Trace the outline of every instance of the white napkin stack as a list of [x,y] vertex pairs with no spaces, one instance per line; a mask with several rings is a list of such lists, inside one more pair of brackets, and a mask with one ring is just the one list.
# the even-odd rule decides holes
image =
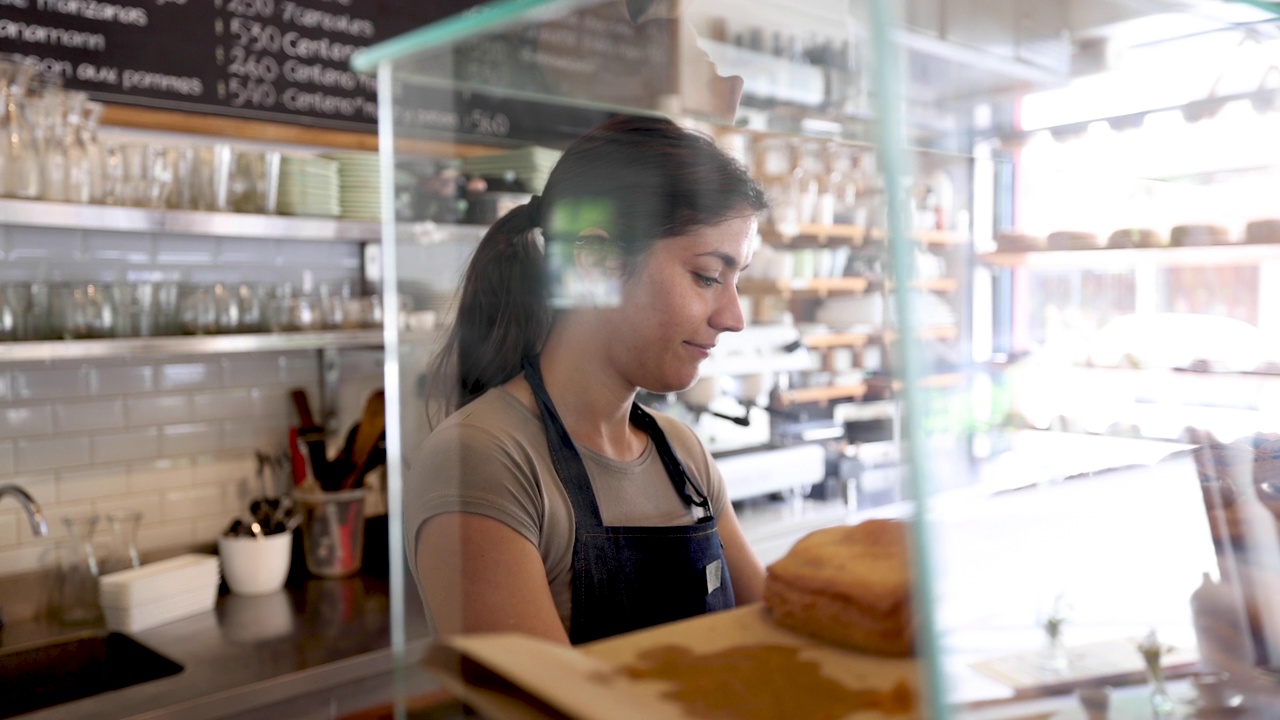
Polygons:
[[99,580],[99,600],[109,629],[128,632],[143,630],[212,610],[216,602],[220,580],[220,569],[218,556],[201,554],[187,554],[106,575]]

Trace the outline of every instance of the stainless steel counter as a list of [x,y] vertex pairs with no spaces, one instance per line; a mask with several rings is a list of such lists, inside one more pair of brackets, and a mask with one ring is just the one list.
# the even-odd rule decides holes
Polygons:
[[[342,580],[305,579],[278,593],[258,598],[221,595],[214,611],[129,635],[185,667],[176,675],[20,716],[26,720],[115,720],[121,718],[181,718],[185,720],[228,717],[306,697],[311,705],[326,701],[317,694],[330,693],[325,717],[392,702],[395,682],[402,682],[402,692],[415,696],[439,687],[415,663],[425,645],[426,627],[420,603],[411,587],[406,607],[406,629],[410,642],[403,673],[397,674],[390,648],[389,586],[385,579],[359,576]],[[37,623],[21,623],[5,628],[2,646],[23,644],[83,630]],[[303,713],[276,713],[274,717],[302,717]]]

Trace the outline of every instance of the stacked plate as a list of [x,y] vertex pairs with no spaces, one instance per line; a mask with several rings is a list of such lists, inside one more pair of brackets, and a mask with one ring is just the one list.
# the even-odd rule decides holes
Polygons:
[[278,209],[281,214],[332,217],[338,217],[342,211],[339,202],[339,161],[320,157],[299,155],[285,155],[281,163]]
[[99,584],[99,598],[108,628],[119,631],[139,631],[212,610],[216,602],[221,577],[219,559],[214,555],[188,554],[101,576]]
[[507,172],[513,172],[529,192],[541,193],[549,175],[562,153],[554,149],[536,146],[530,146],[516,150],[490,155],[468,158],[463,162],[466,173],[486,177],[501,177]]
[[380,218],[380,182],[378,154],[371,152],[345,152],[329,154],[324,157],[336,161],[339,165],[339,203],[342,218],[366,220],[376,220]]

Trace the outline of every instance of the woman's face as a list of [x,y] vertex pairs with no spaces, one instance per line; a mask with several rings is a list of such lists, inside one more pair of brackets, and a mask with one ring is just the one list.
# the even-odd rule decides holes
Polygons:
[[628,384],[655,392],[672,392],[686,389],[698,378],[698,368],[723,332],[738,332],[745,326],[736,285],[740,273],[750,261],[757,219],[751,214],[655,243],[632,274],[623,281],[620,306],[602,311],[604,342],[613,366]]

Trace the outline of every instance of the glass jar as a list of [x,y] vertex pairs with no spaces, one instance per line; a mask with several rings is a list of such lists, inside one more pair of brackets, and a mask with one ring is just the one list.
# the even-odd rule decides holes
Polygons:
[[103,574],[139,567],[141,562],[137,544],[137,534],[143,513],[137,511],[110,512],[106,517],[112,533],[110,550],[100,566]]
[[100,572],[93,541],[93,537],[100,518],[96,515],[76,517],[64,517],[63,521],[68,537],[59,548],[59,562],[57,604],[58,616],[65,624],[93,623],[101,617],[101,610],[98,599],[97,581]]
[[0,195],[33,200],[40,196],[40,159],[35,137],[28,121],[27,92],[37,64],[24,56],[16,54],[0,54],[0,138]]

